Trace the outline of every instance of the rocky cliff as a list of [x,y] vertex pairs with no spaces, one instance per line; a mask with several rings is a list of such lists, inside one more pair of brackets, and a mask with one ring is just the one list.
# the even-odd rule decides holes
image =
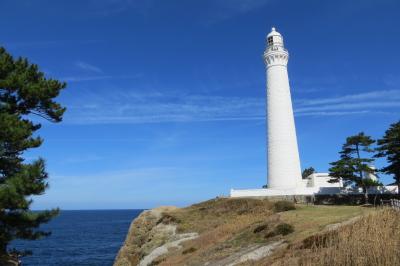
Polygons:
[[278,261],[294,247],[301,247],[305,241],[315,234],[323,232],[331,224],[337,224],[357,216],[361,216],[372,210],[354,206],[313,206],[297,205],[287,202],[273,202],[257,199],[231,199],[219,198],[196,204],[186,208],[162,207],[144,212],[132,222],[127,237],[116,258],[114,265],[119,266],[144,265],[206,265],[210,266],[231,265],[262,265]]

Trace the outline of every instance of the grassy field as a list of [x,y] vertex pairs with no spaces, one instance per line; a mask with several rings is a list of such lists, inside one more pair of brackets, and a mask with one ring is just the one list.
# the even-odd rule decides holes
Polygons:
[[302,241],[294,242],[294,244],[270,257],[254,263],[248,263],[244,265],[273,265],[277,266],[292,265],[307,266],[315,265],[328,266],[332,265],[343,266],[351,265],[358,266],[385,266],[400,265],[400,212],[389,209],[381,209],[372,212],[358,219],[353,223],[342,226],[335,229],[312,235],[303,239]]
[[371,208],[367,208],[358,206],[329,206],[319,205],[311,206],[297,205],[297,209],[293,211],[281,213],[280,218],[287,223],[293,224],[296,228],[295,232],[291,235],[287,237],[287,240],[292,241],[300,240],[312,234],[319,232],[324,229],[327,225],[339,223],[351,219],[351,218],[369,213],[375,209]]
[[222,198],[203,202],[189,207],[163,213],[162,223],[176,223],[178,232],[182,233],[189,232],[196,232],[200,234],[199,238],[185,242],[182,249],[174,250],[170,252],[165,256],[159,258],[154,264],[161,265],[199,265],[209,262],[217,262],[244,251],[248,248],[257,245],[261,246],[281,240],[286,244],[281,249],[281,253],[277,252],[276,261],[285,261],[284,253],[289,249],[294,252],[292,258],[296,253],[294,247],[300,246],[303,240],[317,233],[322,232],[327,225],[343,222],[357,216],[375,212],[374,208],[365,208],[357,206],[315,206],[297,205],[295,210],[284,211],[276,210],[274,202],[257,199],[226,199]]

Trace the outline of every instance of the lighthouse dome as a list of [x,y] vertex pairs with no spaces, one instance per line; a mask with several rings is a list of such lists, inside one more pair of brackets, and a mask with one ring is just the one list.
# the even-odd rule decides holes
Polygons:
[[267,36],[267,40],[268,46],[276,45],[283,46],[283,39],[282,35],[278,32],[276,31],[275,27],[272,27],[271,31]]
[[275,27],[272,27],[271,31],[267,36],[267,38],[271,36],[280,36],[282,35],[278,32],[277,32]]

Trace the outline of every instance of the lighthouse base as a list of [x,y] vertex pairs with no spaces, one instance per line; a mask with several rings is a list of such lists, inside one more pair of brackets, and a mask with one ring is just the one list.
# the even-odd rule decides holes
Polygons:
[[[362,194],[363,192],[361,188],[348,188],[343,185],[342,181],[335,183],[328,182],[331,178],[328,173],[314,173],[309,176],[300,183],[295,188],[287,188],[277,189],[273,188],[261,189],[231,189],[230,193],[230,197],[276,197],[299,196],[326,195],[335,195],[340,194],[344,195],[349,194]],[[367,190],[369,194],[397,194],[398,186],[381,186],[371,187]]]
[[[282,196],[303,195],[313,195],[318,191],[316,191],[312,188],[294,188],[292,189],[245,189],[239,190],[231,189],[230,194],[231,197],[263,197]],[[336,191],[339,192],[341,191]]]

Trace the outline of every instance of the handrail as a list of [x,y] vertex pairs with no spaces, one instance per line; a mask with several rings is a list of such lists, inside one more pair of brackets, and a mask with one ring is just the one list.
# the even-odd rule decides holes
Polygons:
[[396,199],[391,199],[390,202],[392,208],[398,211],[400,211],[400,200]]

